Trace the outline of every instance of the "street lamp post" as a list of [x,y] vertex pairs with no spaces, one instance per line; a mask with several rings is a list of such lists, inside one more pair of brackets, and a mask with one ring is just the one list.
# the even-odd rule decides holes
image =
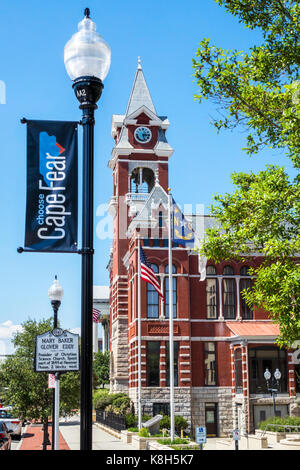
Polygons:
[[[274,373],[274,377],[271,376],[271,372],[267,369],[265,370],[264,375],[267,384],[267,388],[271,395],[273,400],[273,408],[274,418],[276,415],[276,410],[275,397],[277,393],[279,390],[279,381],[281,377],[281,373],[278,368],[277,368]],[[271,378],[271,383],[270,381]]]
[[103,82],[109,70],[111,54],[109,46],[96,31],[96,24],[90,19],[90,12],[87,7],[84,12],[85,17],[78,25],[78,30],[67,43],[64,50],[64,60],[67,72],[73,81],[73,89],[80,104],[79,108],[82,110],[83,144],[82,229],[82,248],[80,252],[82,256],[81,305],[81,393],[80,416],[80,450],[92,450],[92,444],[92,338],[93,276],[93,203],[94,181],[94,112],[97,107],[97,102],[100,98],[103,87]]
[[[59,380],[60,376],[59,372],[55,372],[55,387],[53,390],[53,403],[52,434],[52,450],[58,450],[59,446],[59,390]],[[58,310],[60,306],[63,295],[63,290],[58,281],[55,275],[55,279],[48,291],[48,295],[50,299],[54,314],[54,318],[53,325],[54,331],[58,326]]]

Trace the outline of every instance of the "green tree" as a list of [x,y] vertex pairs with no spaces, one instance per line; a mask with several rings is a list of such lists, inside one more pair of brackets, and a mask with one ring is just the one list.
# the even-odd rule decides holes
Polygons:
[[[52,415],[52,406],[53,390],[48,388],[48,373],[34,373],[35,337],[52,329],[52,319],[38,321],[28,320],[22,324],[22,330],[15,334],[13,341],[15,348],[15,353],[0,365],[0,384],[5,387],[4,399],[7,404],[13,404],[15,412],[24,419],[33,419],[40,420],[44,423],[48,423],[48,417]],[[71,372],[60,375],[60,411],[64,410],[65,414],[71,414],[72,410],[79,407],[80,393],[80,384],[79,373]]]
[[300,6],[298,1],[270,0],[214,0],[239,19],[247,28],[260,30],[264,40],[260,46],[255,46],[248,52],[233,50],[227,50],[211,45],[209,39],[203,39],[193,61],[194,73],[200,92],[195,98],[200,102],[204,99],[212,99],[222,110],[223,117],[213,122],[218,130],[244,125],[248,131],[246,151],[250,154],[256,153],[265,146],[275,149],[283,148],[291,159],[295,167],[300,168],[300,88],[299,73],[300,51],[299,35],[300,31]]
[[297,176],[292,181],[283,168],[271,165],[258,174],[234,173],[232,179],[236,189],[234,193],[215,197],[216,204],[211,207],[211,213],[216,219],[216,227],[207,231],[205,240],[198,252],[213,260],[248,259],[259,253],[263,258],[262,264],[253,268],[251,274],[255,276],[253,288],[243,292],[248,305],[264,308],[280,326],[279,344],[289,346],[300,336],[300,313],[299,220],[300,216],[299,181],[300,151],[300,95],[299,64],[300,60],[299,25],[300,7],[298,1],[268,0],[215,0],[248,28],[260,30],[263,38],[262,45],[252,47],[249,52],[225,50],[211,45],[209,39],[203,39],[193,61],[194,73],[200,92],[195,98],[200,102],[204,99],[212,100],[222,111],[222,118],[213,120],[217,131],[243,126],[247,129],[247,144],[244,150],[251,156],[266,146],[272,149],[282,149],[293,164]]
[[94,354],[93,367],[93,377],[94,387],[100,386],[104,387],[104,385],[109,383],[109,364],[110,356],[108,351],[104,352],[98,351],[98,352]]

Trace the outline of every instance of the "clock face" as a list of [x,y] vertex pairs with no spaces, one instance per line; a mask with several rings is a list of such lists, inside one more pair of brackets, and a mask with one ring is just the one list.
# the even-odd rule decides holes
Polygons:
[[150,141],[152,137],[152,134],[150,129],[146,127],[139,127],[135,130],[134,135],[135,139],[140,143],[146,143]]

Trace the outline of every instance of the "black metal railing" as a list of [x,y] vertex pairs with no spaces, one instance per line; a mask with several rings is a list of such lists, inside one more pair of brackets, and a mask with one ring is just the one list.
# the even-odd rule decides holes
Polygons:
[[126,420],[125,416],[123,416],[117,415],[111,412],[106,412],[102,410],[96,410],[96,422],[97,422],[112,428],[118,431],[125,430],[126,428]]

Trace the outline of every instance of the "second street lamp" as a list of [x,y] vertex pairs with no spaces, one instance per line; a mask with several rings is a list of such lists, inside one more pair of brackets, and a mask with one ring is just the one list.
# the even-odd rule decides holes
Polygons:
[[93,202],[94,182],[94,112],[97,107],[97,102],[100,98],[103,87],[103,82],[109,70],[111,53],[109,46],[96,30],[96,24],[90,19],[90,12],[87,7],[84,12],[85,17],[78,25],[78,30],[67,43],[64,50],[64,60],[67,72],[73,81],[73,87],[82,111],[83,143],[82,232],[82,247],[80,251],[82,258],[82,276],[81,287],[82,291],[81,306],[81,393],[80,416],[80,450],[92,450],[92,445],[92,339],[93,326],[92,321],[93,295],[93,255],[94,251],[93,242],[93,214],[94,206]]
[[[52,434],[52,450],[58,450],[59,446],[59,383],[59,379],[60,375],[58,371],[55,374],[55,387],[53,391],[53,401]],[[50,299],[54,314],[53,328],[54,330],[58,328],[58,310],[60,306],[63,295],[63,289],[59,283],[55,275],[55,279],[52,284],[48,291],[48,295]]]
[[[274,378],[272,378],[271,374],[271,373],[268,368],[265,370],[264,375],[265,381],[266,379],[267,388],[271,395],[273,400],[273,409],[274,417],[276,416],[276,412],[275,397],[277,393],[279,390],[279,381],[281,377],[281,373],[278,368],[277,368],[274,373]],[[272,379],[271,382],[270,384],[270,379]]]

